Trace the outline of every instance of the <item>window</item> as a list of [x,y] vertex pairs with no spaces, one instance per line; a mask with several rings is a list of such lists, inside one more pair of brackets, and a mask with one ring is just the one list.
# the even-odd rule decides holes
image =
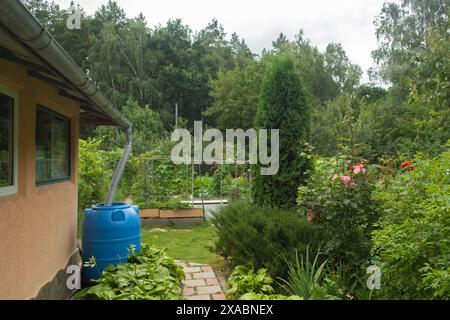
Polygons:
[[0,85],[0,196],[13,194],[17,192],[18,178],[18,124],[17,107],[18,101],[17,94],[7,88]]
[[7,189],[15,186],[16,179],[15,164],[14,131],[15,124],[14,120],[15,118],[14,109],[15,111],[14,102],[14,98],[0,92],[0,196],[11,192]]
[[54,112],[42,107],[38,107],[36,121],[36,184],[40,185],[67,180],[70,178],[70,120],[67,118]]

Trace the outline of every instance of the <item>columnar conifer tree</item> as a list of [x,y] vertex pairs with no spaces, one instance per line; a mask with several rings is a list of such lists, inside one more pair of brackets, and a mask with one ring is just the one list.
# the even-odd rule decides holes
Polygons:
[[[311,165],[304,145],[309,142],[310,126],[310,108],[302,87],[301,78],[295,69],[292,57],[286,54],[281,54],[273,58],[264,75],[255,123],[256,128],[279,129],[279,170],[276,175],[260,175],[261,164],[255,165],[253,169],[253,183],[252,188],[253,200],[257,205],[276,207],[292,207],[296,206],[297,188],[306,180],[306,173]],[[270,146],[270,138],[268,142]]]

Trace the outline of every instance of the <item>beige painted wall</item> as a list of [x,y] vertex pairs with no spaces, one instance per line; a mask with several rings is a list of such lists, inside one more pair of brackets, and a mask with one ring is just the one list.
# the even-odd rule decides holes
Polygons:
[[[17,92],[19,99],[19,181],[17,194],[0,197],[0,299],[28,299],[36,296],[42,286],[53,278],[59,269],[63,268],[76,249],[77,225],[77,177],[78,153],[79,106],[76,102],[58,95],[56,88],[41,80],[28,76],[25,68],[0,58],[0,84]],[[71,181],[35,187],[35,129],[36,103],[71,118]]]

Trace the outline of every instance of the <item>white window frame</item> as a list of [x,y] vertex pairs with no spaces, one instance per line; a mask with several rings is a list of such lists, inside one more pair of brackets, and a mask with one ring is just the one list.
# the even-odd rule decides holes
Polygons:
[[18,150],[19,148],[19,126],[18,128],[19,123],[18,118],[19,114],[18,109],[19,104],[18,101],[18,96],[17,92],[1,84],[0,85],[0,93],[1,93],[10,97],[14,99],[13,110],[13,118],[14,116],[13,123],[13,185],[4,187],[0,187],[0,197],[15,194],[18,192],[18,184],[19,178],[18,180],[19,170],[18,171],[19,164],[19,158],[18,160],[19,154]]

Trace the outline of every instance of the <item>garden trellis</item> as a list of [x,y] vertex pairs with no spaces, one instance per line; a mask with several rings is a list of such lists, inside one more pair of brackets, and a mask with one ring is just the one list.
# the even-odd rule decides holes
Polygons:
[[241,165],[213,165],[214,173],[212,176],[208,175],[204,164],[174,164],[170,157],[160,156],[142,156],[138,158],[138,179],[140,182],[135,185],[133,195],[135,202],[146,207],[159,207],[182,208],[190,204],[193,206],[195,201],[201,200],[203,205],[204,199],[223,199],[227,196],[234,197],[240,197],[242,194],[250,196],[251,171],[245,168],[243,170]]

